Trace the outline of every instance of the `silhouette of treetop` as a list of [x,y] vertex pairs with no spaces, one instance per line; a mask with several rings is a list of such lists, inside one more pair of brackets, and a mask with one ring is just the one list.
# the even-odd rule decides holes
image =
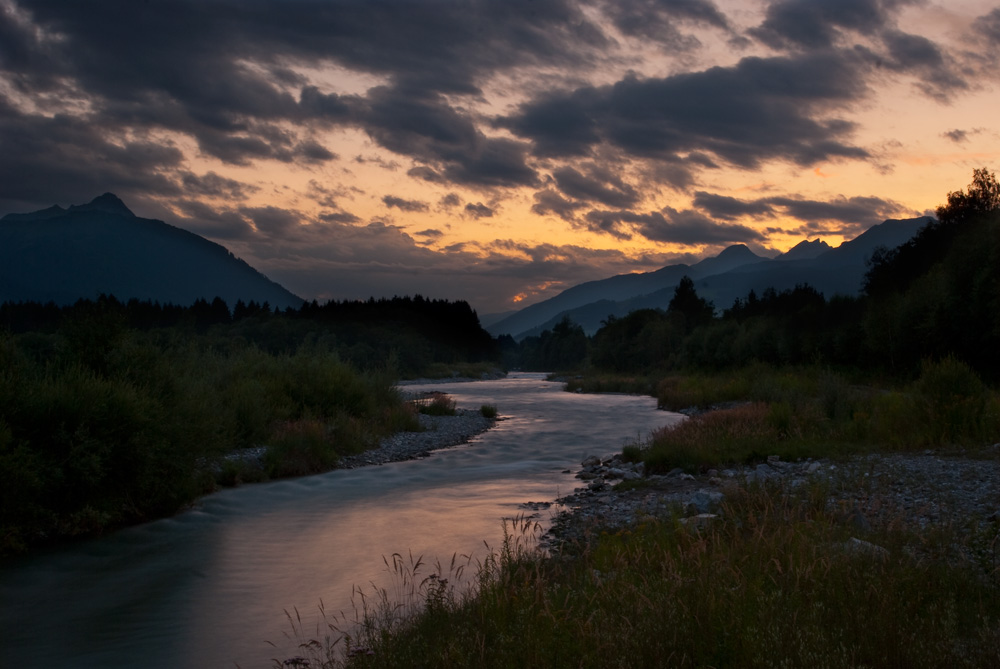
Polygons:
[[938,220],[944,224],[958,223],[973,218],[1000,211],[1000,186],[995,175],[984,168],[974,169],[972,182],[966,191],[960,191],[950,192],[947,197],[947,204],[939,206],[936,211]]

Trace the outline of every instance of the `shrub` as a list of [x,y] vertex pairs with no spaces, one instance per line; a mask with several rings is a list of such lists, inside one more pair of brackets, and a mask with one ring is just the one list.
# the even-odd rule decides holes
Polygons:
[[923,363],[920,377],[914,386],[923,429],[933,444],[952,444],[964,441],[980,441],[988,436],[985,421],[989,394],[987,388],[968,365],[952,357],[948,357],[939,361]]
[[484,417],[490,419],[496,419],[498,416],[498,411],[496,406],[484,404],[480,409],[480,414]]
[[425,403],[420,405],[419,411],[424,414],[435,416],[452,416],[456,414],[456,401],[443,393],[435,392],[430,395],[429,400]]
[[333,445],[333,436],[324,422],[313,419],[303,419],[283,423],[278,426],[270,440],[264,462],[270,476],[292,476],[306,474],[331,468],[337,462],[337,455]]

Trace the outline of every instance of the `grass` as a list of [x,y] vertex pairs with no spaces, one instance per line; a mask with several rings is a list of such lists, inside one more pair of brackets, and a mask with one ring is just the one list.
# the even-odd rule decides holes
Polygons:
[[[703,530],[688,530],[675,521],[650,522],[616,534],[604,534],[571,561],[544,556],[525,545],[513,546],[512,536],[478,568],[473,590],[462,592],[427,577],[411,594],[423,599],[423,609],[414,617],[396,616],[397,606],[384,599],[365,611],[358,627],[332,626],[325,642],[303,646],[315,650],[310,667],[466,666],[493,667],[833,667],[994,666],[1000,655],[1000,602],[994,573],[970,562],[949,562],[947,547],[957,541],[972,541],[946,529],[917,532],[903,528],[865,535],[863,544],[853,540],[857,531],[825,506],[825,496],[806,489],[793,494],[779,487],[751,486],[727,494],[720,519]],[[925,547],[919,559],[907,548],[915,543]],[[930,542],[942,550],[926,550]]]
[[457,412],[457,404],[455,400],[446,394],[440,392],[434,391],[429,393],[425,396],[415,401],[417,407],[419,412],[426,415],[437,416],[454,416]]
[[[1000,432],[1000,395],[984,386],[968,367],[950,358],[936,363],[926,363],[919,379],[904,388],[881,391],[858,387],[830,374],[797,378],[791,373],[758,376],[750,395],[756,401],[698,415],[677,425],[654,432],[645,448],[627,455],[644,461],[650,474],[680,467],[693,471],[764,460],[769,455],[780,455],[785,461],[811,457],[840,457],[869,452],[910,452],[933,448],[953,449],[989,446]],[[722,393],[705,395],[709,400],[730,396],[731,378],[715,385]]]

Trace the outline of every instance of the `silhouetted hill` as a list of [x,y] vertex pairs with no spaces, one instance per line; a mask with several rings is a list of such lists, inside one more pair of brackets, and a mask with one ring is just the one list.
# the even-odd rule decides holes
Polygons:
[[[668,288],[672,290],[683,276],[700,277],[727,271],[746,264],[765,260],[741,244],[729,247],[715,257],[705,259],[693,265],[679,264],[667,266],[653,272],[618,275],[605,279],[588,282],[574,286],[553,297],[525,308],[486,326],[493,335],[514,333],[518,338],[549,328],[566,314],[588,304],[588,313],[601,308],[590,306],[597,302],[611,304],[627,300]],[[574,322],[583,325],[582,315],[570,316]],[[597,318],[597,324],[610,313],[606,311]],[[585,325],[588,334],[593,331]]]
[[575,286],[548,300],[530,306],[486,327],[493,334],[512,334],[519,340],[548,330],[565,317],[582,326],[586,334],[594,334],[609,315],[622,317],[635,310],[646,308],[666,309],[681,278],[686,275],[693,279],[699,296],[712,301],[718,311],[729,307],[738,298],[744,298],[752,289],[759,294],[770,287],[778,291],[794,288],[798,284],[809,284],[829,298],[836,294],[856,295],[861,289],[867,261],[877,246],[892,248],[909,241],[930,217],[901,220],[887,220],[834,249],[820,240],[801,243],[773,260],[757,256],[744,245],[731,246],[717,256],[692,265],[673,265],[648,273],[616,276]]
[[156,220],[137,217],[114,194],[106,193],[85,204],[72,206],[67,209],[57,206],[27,214],[9,214],[0,219],[0,301],[31,301],[70,304],[81,298],[94,298],[101,293],[111,294],[121,300],[134,298],[188,306],[201,297],[208,300],[221,296],[232,309],[237,300],[267,302],[272,307],[299,307],[303,300],[269,279],[220,245],[192,233]]

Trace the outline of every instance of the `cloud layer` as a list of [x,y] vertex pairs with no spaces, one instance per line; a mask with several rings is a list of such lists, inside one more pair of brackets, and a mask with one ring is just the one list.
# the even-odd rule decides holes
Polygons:
[[[621,271],[652,269],[659,263],[740,243],[772,248],[779,234],[852,236],[886,217],[918,213],[911,206],[870,191],[826,192],[822,197],[768,185],[770,192],[747,196],[731,185],[737,177],[773,169],[810,170],[829,163],[885,170],[884,150],[865,136],[865,115],[886,85],[906,85],[926,104],[945,109],[982,89],[996,69],[1000,10],[988,7],[957,22],[951,34],[917,28],[924,4],[911,0],[786,0],[717,4],[708,0],[484,0],[426,3],[393,0],[310,2],[183,0],[171,2],[0,0],[0,214],[88,200],[113,190],[134,208],[220,240],[305,296],[355,297],[420,290],[431,295],[461,284],[464,298],[498,309],[515,296]],[[994,131],[946,122],[929,134],[959,148]],[[560,230],[558,243],[522,231]]]

